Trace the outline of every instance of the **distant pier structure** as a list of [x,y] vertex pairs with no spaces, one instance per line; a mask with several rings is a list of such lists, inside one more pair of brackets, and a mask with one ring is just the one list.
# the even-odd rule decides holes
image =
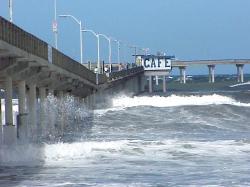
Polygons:
[[216,65],[234,65],[237,69],[237,82],[242,83],[244,82],[244,73],[243,68],[245,64],[250,64],[250,59],[224,59],[218,60],[194,60],[190,61],[180,60],[172,60],[172,68],[179,68],[180,70],[180,82],[185,84],[186,82],[186,69],[189,67],[196,65],[203,65],[208,67],[208,77],[209,83],[214,83],[215,81],[215,69]]

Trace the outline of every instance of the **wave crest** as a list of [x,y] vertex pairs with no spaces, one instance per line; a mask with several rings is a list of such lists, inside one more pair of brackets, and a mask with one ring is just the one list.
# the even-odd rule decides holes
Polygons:
[[133,98],[124,96],[122,97],[114,98],[113,101],[113,107],[117,108],[118,107],[124,108],[140,106],[166,107],[185,106],[190,106],[194,105],[198,106],[205,105],[233,105],[237,106],[250,107],[250,103],[243,103],[239,102],[232,98],[227,96],[217,95],[219,94],[214,94],[212,95],[208,95],[198,96],[194,95],[190,96],[182,96],[172,95],[167,97],[161,96],[151,96],[153,97],[148,96],[134,97]]

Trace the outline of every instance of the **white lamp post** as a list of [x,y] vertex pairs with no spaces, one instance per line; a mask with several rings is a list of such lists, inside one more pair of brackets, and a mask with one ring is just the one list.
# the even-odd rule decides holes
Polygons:
[[93,34],[97,39],[97,54],[98,52],[97,57],[97,63],[98,73],[100,73],[100,42],[99,35],[95,32],[93,30],[85,29],[87,30],[82,30],[82,32],[89,32]]
[[137,50],[137,46],[131,45],[129,45],[129,47],[134,49],[135,62],[136,64],[136,60]]
[[112,41],[117,42],[117,54],[118,52],[117,56],[118,60],[118,64],[120,64],[120,41],[115,39],[111,38]]
[[104,37],[109,43],[109,58],[110,72],[112,71],[112,52],[111,43],[111,39],[105,35],[103,34],[97,34],[100,36]]
[[59,15],[59,17],[64,17],[64,18],[68,17],[72,18],[75,22],[79,24],[80,30],[80,55],[81,57],[80,56],[81,60],[81,64],[83,64],[83,44],[82,29],[82,25],[81,21],[75,18],[74,16],[70,15]]
[[55,48],[58,49],[58,35],[57,20],[57,0],[54,0],[54,19],[52,27],[54,33],[55,41]]

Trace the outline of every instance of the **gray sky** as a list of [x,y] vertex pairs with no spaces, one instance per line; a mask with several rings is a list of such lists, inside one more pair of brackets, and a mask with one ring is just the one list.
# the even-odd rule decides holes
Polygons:
[[[83,21],[86,28],[94,30],[99,33],[103,33],[131,44],[150,48],[150,53],[155,53],[158,51],[166,52],[170,55],[174,55],[179,59],[191,60],[194,59],[217,59],[240,58],[250,58],[250,0],[122,0],[58,0],[58,14],[71,14]],[[53,44],[53,36],[51,26],[53,18],[53,0],[14,0],[14,22],[18,25],[41,38],[49,43]],[[79,60],[79,27],[72,20],[59,18],[59,49],[68,55]],[[89,34],[84,34],[84,60],[96,60],[96,39]],[[8,0],[0,0],[0,15],[8,18]],[[132,61],[132,51],[126,47],[122,47],[122,57],[123,61]],[[107,42],[104,40],[101,41],[101,58],[107,61],[108,54]],[[233,74],[236,70],[235,67],[228,66],[226,67],[217,67],[217,72],[222,73],[228,72]],[[194,67],[189,72],[195,73],[203,73],[207,72],[207,68],[203,67]],[[116,61],[116,46],[114,42],[113,47],[113,61]],[[249,73],[250,69],[247,65],[245,71]]]

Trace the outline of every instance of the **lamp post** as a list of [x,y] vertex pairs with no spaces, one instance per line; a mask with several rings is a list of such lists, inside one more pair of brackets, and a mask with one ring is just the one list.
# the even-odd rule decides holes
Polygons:
[[10,19],[9,17],[11,23],[12,21],[13,23],[13,0],[9,0],[9,13]]
[[128,45],[129,48],[133,48],[134,50],[135,62],[136,64],[136,60],[137,50],[137,46],[132,45]]
[[54,0],[54,20],[52,25],[52,29],[54,33],[55,41],[55,48],[58,49],[58,35],[57,20],[57,0]]
[[99,34],[98,34],[92,30],[87,29],[85,30],[80,30],[83,32],[89,32],[93,34],[97,39],[97,63],[98,73],[100,73],[100,41]]
[[109,58],[110,72],[112,71],[112,52],[111,43],[111,39],[105,35],[103,34],[97,34],[100,36],[104,37],[109,43]]
[[119,40],[111,38],[111,40],[117,43],[117,54],[118,52],[117,56],[118,60],[118,64],[120,64],[120,44],[121,42]]
[[79,24],[80,30],[80,52],[81,64],[83,64],[83,44],[82,29],[82,25],[81,21],[75,18],[74,16],[70,15],[59,15],[59,17],[63,17],[64,18],[68,17],[72,18],[75,22]]

